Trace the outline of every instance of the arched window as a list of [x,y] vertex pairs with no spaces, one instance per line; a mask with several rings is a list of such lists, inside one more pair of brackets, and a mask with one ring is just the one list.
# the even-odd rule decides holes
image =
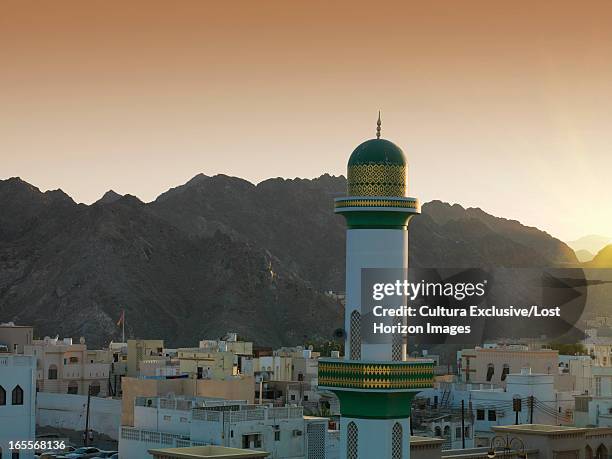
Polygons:
[[448,425],[444,427],[444,437],[450,437],[450,428]]
[[435,436],[437,437],[441,437],[442,435],[442,431],[440,427],[438,426],[436,426],[435,429]]
[[[0,387],[0,406],[5,405],[6,405],[6,393],[5,389],[1,386]],[[1,454],[0,457],[1,459]]]
[[78,383],[75,381],[70,381],[68,385],[67,392],[69,394],[78,394]]
[[361,319],[359,311],[352,311],[350,318],[350,360],[361,360]]
[[402,459],[402,432],[403,430],[401,425],[397,422],[393,425],[392,434],[392,459]]
[[494,365],[493,363],[489,363],[487,367],[487,370],[486,381],[489,382],[492,380],[494,373]]
[[91,383],[89,387],[90,394],[93,396],[95,396],[99,395],[100,391],[100,383],[97,381],[95,381]]
[[358,459],[358,428],[355,423],[351,421],[348,423],[347,430],[347,459]]
[[501,377],[501,381],[505,381],[507,376],[509,373],[510,367],[509,369],[509,364],[504,364],[503,367]]
[[58,376],[58,370],[56,365],[53,364],[49,366],[48,371],[48,379],[51,380],[56,380]]
[[12,405],[23,405],[24,397],[23,389],[18,385],[13,389],[12,394]]
[[608,451],[605,445],[603,443],[597,448],[596,453],[596,459],[607,459],[608,457]]

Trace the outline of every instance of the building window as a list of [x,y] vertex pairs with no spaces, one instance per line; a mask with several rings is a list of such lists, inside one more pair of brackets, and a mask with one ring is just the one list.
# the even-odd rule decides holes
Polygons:
[[243,448],[248,449],[252,449],[261,448],[262,446],[261,434],[250,434],[246,435],[242,435],[242,442]]
[[274,440],[276,441],[280,441],[280,432],[281,434],[280,430],[276,430],[275,432],[274,430]]
[[6,393],[5,389],[1,386],[0,387],[0,406],[2,405],[6,405]]
[[78,357],[70,357],[69,361],[71,364],[78,363]]
[[13,451],[11,457],[11,459],[18,459],[20,458],[20,454],[19,451]]
[[295,394],[292,394],[290,398],[291,398],[292,401],[296,400],[296,398]]
[[101,389],[100,384],[98,381],[93,381],[89,386],[89,391],[90,395],[95,396],[99,395]]
[[359,311],[352,311],[350,318],[350,360],[361,360],[361,319]]
[[347,430],[347,459],[358,459],[358,428],[356,424],[352,421],[348,423]]
[[78,388],[79,390],[78,383],[75,381],[70,381],[68,385],[67,392],[69,394],[78,394]]
[[476,412],[476,419],[479,420],[484,420],[485,418],[485,410],[483,409],[477,409]]
[[304,395],[303,399],[304,401],[308,401],[308,395]]
[[455,436],[456,439],[460,439],[461,437],[461,427],[456,427]]
[[491,363],[489,363],[487,367],[487,370],[486,381],[489,382],[492,380],[494,373],[494,365]]
[[15,405],[23,405],[24,397],[23,389],[18,385],[13,389],[12,394],[12,404]]
[[501,376],[501,381],[505,381],[507,376],[509,373],[509,365],[504,363]]
[[396,422],[393,427],[392,432],[392,459],[402,459],[402,426]]
[[180,421],[181,423],[185,423],[189,420],[185,417],[180,417]]
[[51,380],[56,380],[58,376],[58,370],[56,365],[53,364],[49,366],[48,371],[48,379]]
[[489,410],[488,413],[488,421],[496,421],[496,411],[494,410]]
[[171,416],[167,415],[164,415],[163,418],[164,421],[171,421]]

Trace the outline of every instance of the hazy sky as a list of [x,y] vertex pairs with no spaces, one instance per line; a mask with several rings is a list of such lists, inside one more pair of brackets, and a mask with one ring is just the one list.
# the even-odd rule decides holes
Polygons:
[[314,177],[323,173],[344,174],[347,158],[358,143],[374,135],[377,110],[383,109],[383,136],[399,144],[410,157],[410,192],[423,200],[439,199],[482,208],[488,212],[539,227],[565,240],[591,233],[612,234],[612,1],[421,1],[417,2],[243,1],[47,1],[3,0],[0,4],[0,178],[19,176],[44,190],[61,188],[79,202],[95,202],[107,189],[134,194],[146,201],[200,173],[236,175],[255,182],[272,177]]

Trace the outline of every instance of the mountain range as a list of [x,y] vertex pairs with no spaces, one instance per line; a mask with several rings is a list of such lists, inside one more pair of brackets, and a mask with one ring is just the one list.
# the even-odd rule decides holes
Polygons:
[[[185,184],[168,190],[151,203],[110,191],[92,205],[77,204],[61,190],[43,192],[19,178],[0,180],[0,320],[35,325],[35,335],[86,336],[87,342],[97,346],[120,337],[116,321],[125,308],[127,337],[164,338],[167,346],[194,346],[200,339],[216,337],[232,331],[259,344],[276,346],[331,339],[334,330],[342,325],[343,307],[328,291],[344,291],[345,225],[343,218],[333,213],[333,199],[346,193],[346,178],[324,175],[315,179],[269,179],[256,185],[239,178],[222,175],[210,176],[199,174]],[[413,218],[410,225],[410,263],[412,267],[544,267],[580,265],[572,248],[543,231],[488,214],[480,209],[434,201],[422,205],[422,215]]]
[[575,250],[578,259],[582,262],[592,261],[596,254],[608,245],[612,243],[612,237],[600,235],[587,235],[576,240],[567,242],[570,247]]

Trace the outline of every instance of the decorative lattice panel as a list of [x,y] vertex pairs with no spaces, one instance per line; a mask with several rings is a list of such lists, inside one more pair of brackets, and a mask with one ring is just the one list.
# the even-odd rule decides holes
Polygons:
[[349,422],[347,428],[347,459],[358,459],[358,428],[354,422]]
[[403,336],[401,335],[394,334],[392,337],[392,360],[395,361],[401,361],[403,352],[402,353],[403,347]]
[[392,459],[402,459],[402,427],[399,423],[395,423],[392,430]]
[[324,423],[311,423],[307,425],[307,459],[325,459],[325,445],[326,427]]
[[352,311],[350,318],[350,360],[361,360],[361,317],[359,311]]

